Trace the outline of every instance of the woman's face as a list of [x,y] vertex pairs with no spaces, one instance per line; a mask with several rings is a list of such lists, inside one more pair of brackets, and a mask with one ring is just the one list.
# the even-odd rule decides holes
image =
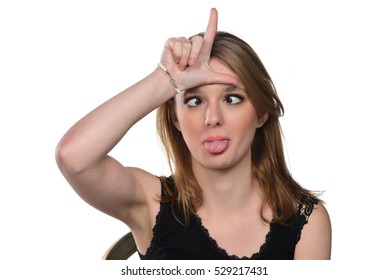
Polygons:
[[[193,166],[198,165],[211,169],[228,169],[246,160],[251,160],[251,145],[257,128],[263,125],[267,118],[267,114],[258,116],[252,104],[243,88],[222,84],[211,84],[198,87],[187,91],[182,95],[176,95],[176,115],[173,119],[177,129],[180,130],[192,156],[192,162]],[[209,65],[215,71],[221,73],[226,73],[237,77],[229,68],[216,59],[211,59]]]

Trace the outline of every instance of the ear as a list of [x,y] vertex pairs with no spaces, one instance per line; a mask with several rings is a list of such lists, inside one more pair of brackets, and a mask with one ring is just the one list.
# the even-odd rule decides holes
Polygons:
[[262,115],[258,117],[257,126],[257,128],[259,128],[263,126],[266,122],[268,120],[269,114],[267,113],[266,113],[262,114]]

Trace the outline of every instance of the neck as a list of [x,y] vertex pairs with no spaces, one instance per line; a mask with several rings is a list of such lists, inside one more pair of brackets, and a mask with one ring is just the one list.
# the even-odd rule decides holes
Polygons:
[[259,199],[259,187],[253,178],[251,168],[251,160],[248,160],[232,168],[219,170],[205,168],[197,165],[193,165],[193,171],[197,181],[202,189],[204,202],[201,208],[206,208],[210,211],[213,209],[226,210],[230,211],[236,209],[241,209],[248,205],[248,201],[257,200]]

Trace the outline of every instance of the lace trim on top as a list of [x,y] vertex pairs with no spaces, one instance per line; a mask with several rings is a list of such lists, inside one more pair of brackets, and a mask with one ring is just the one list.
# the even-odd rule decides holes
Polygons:
[[313,211],[314,207],[314,205],[318,203],[318,200],[314,199],[314,198],[306,196],[303,196],[298,204],[297,210],[297,214],[305,220],[305,223],[307,223],[309,218]]
[[298,205],[297,210],[297,215],[303,219],[303,223],[301,227],[301,228],[297,234],[296,243],[301,239],[301,235],[304,225],[308,223],[308,220],[313,211],[315,203],[316,204],[318,204],[318,200],[314,198],[303,195]]
[[215,239],[211,237],[211,236],[208,230],[202,223],[201,217],[195,216],[195,221],[197,222],[201,229],[208,239],[212,244],[214,248],[216,248],[219,253],[223,255],[226,259],[239,260],[246,260],[257,259],[259,255],[261,255],[264,250],[269,242],[270,239],[273,226],[273,223],[270,223],[270,227],[268,233],[266,234],[265,241],[260,247],[258,252],[253,253],[250,257],[245,256],[241,257],[238,256],[234,254],[232,255],[228,254],[228,252],[224,249],[220,247]]
[[[260,256],[267,246],[272,235],[272,231],[274,223],[270,223],[269,232],[266,234],[265,241],[260,247],[258,252],[253,253],[250,257],[246,256],[240,257],[235,254],[231,255],[224,249],[219,246],[217,242],[210,234],[207,228],[203,225],[200,217],[195,216],[195,220],[198,224],[203,232],[207,237],[215,248],[227,259],[241,260],[252,259],[256,259]],[[307,196],[303,196],[299,202],[297,208],[297,215],[302,218],[303,218],[304,222],[297,236],[297,243],[301,237],[301,232],[303,227],[308,221],[309,217],[313,211],[314,205],[318,203],[318,200]]]

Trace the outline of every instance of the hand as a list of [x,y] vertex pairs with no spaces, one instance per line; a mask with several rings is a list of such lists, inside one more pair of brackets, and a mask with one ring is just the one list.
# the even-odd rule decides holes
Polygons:
[[190,40],[182,37],[178,38],[170,38],[166,43],[161,58],[161,62],[168,70],[173,77],[177,86],[181,89],[187,89],[206,84],[216,83],[225,84],[237,85],[238,81],[235,77],[227,74],[219,73],[215,72],[210,68],[209,63],[211,56],[212,47],[217,30],[217,23],[218,17],[217,10],[212,7],[207,28],[203,37],[199,35],[195,36]]

